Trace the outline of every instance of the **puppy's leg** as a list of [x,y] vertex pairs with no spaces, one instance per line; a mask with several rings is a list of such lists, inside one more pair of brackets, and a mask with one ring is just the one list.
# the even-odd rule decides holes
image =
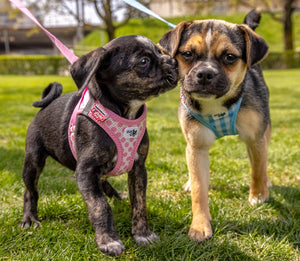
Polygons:
[[120,255],[124,250],[124,246],[118,235],[118,234],[114,226],[112,211],[105,197],[103,190],[99,184],[98,167],[91,166],[90,162],[85,164],[79,162],[76,169],[76,179],[78,187],[87,205],[90,220],[94,228],[95,232],[96,241],[99,248],[102,252],[109,255],[114,256]]
[[112,185],[106,180],[101,180],[100,183],[104,192],[107,196],[111,198],[114,197],[115,197],[120,200],[127,198],[127,194],[125,193],[120,193],[112,187]]
[[134,167],[128,174],[128,182],[129,194],[131,203],[132,211],[132,234],[137,244],[144,246],[150,244],[155,241],[159,241],[159,237],[149,229],[147,219],[146,198],[147,176],[147,172],[144,164],[135,163]]
[[271,128],[269,124],[264,134],[261,138],[250,141],[246,141],[247,149],[252,169],[252,180],[250,188],[249,198],[249,202],[253,205],[253,204],[265,202],[269,196],[268,187],[269,183],[267,173],[267,165],[268,143],[270,139],[271,132]]
[[23,171],[23,178],[26,188],[24,195],[23,218],[19,225],[21,227],[25,228],[29,228],[33,222],[34,227],[41,226],[37,216],[38,192],[37,188],[39,176],[43,169],[45,164],[46,157],[47,157],[43,150],[39,147],[35,148],[36,144],[28,143],[30,148],[26,148],[26,153],[24,166]]
[[192,223],[189,231],[189,235],[192,240],[199,242],[208,239],[212,236],[212,230],[210,222],[211,219],[208,202],[209,173],[209,152],[208,148],[200,148],[194,147],[189,144],[188,143],[186,151],[188,167],[189,169],[191,185],[192,210],[193,216]]

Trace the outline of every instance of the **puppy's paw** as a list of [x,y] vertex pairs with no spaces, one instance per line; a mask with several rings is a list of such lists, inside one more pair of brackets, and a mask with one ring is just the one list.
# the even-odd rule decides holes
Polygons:
[[29,229],[33,224],[33,228],[37,228],[41,226],[41,222],[40,224],[39,220],[32,216],[27,216],[29,217],[24,217],[20,223],[19,222],[19,227],[26,229]]
[[99,243],[98,246],[101,252],[102,252],[108,255],[113,256],[117,256],[121,254],[124,250],[125,248],[121,240],[115,240],[117,241],[112,241],[108,243],[104,244],[103,243]]
[[197,228],[197,229],[191,227],[189,231],[189,236],[193,241],[198,242],[202,242],[202,241],[210,239],[212,236],[212,230],[210,225],[207,226],[199,228],[201,229]]
[[183,187],[184,189],[184,191],[189,192],[191,192],[191,183],[190,178],[185,184]]
[[268,185],[270,184],[266,184],[265,186],[259,189],[253,188],[252,187],[250,188],[249,199],[248,199],[251,205],[254,205],[266,202],[269,198]]
[[133,237],[137,244],[141,246],[145,246],[153,244],[154,242],[158,242],[160,240],[158,236],[154,233],[152,232],[150,235],[146,236],[140,236],[134,235]]
[[260,194],[256,195],[250,195],[248,201],[249,199],[249,203],[253,206],[257,204],[260,204],[265,202],[268,201],[269,197],[268,199],[268,195],[264,195],[264,196]]
[[249,199],[248,199],[251,205],[254,205],[266,202],[269,198],[269,190],[268,188],[272,186],[272,185],[269,179],[265,179],[263,180],[253,180],[250,186],[249,197]]

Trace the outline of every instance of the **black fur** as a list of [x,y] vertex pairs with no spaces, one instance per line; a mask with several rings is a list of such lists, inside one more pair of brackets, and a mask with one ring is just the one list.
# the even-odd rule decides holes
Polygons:
[[[28,129],[26,141],[26,153],[23,174],[25,186],[23,217],[20,226],[29,228],[33,222],[34,226],[40,226],[37,214],[38,193],[37,189],[38,179],[44,167],[46,158],[50,156],[65,166],[75,171],[76,182],[88,208],[89,218],[95,230],[96,241],[100,250],[108,255],[119,255],[125,249],[114,226],[112,212],[104,194],[105,193],[109,196],[119,196],[107,181],[102,179],[108,172],[112,170],[116,162],[114,158],[117,154],[116,146],[106,132],[84,115],[79,115],[76,124],[76,135],[75,142],[77,150],[77,162],[74,158],[69,147],[67,132],[71,115],[81,95],[83,89],[87,86],[92,97],[98,100],[106,107],[121,116],[130,119],[136,118],[140,115],[144,102],[150,98],[175,87],[177,83],[177,76],[176,61],[167,56],[161,54],[159,50],[149,39],[139,36],[127,36],[116,39],[104,46],[82,57],[71,66],[71,73],[79,91],[58,97],[63,87],[57,83],[50,84],[45,90],[41,101],[34,103],[35,106],[42,107],[33,120]],[[137,243],[141,245],[146,245],[159,238],[150,229],[147,222],[146,199],[147,171],[146,173],[145,162],[148,153],[149,139],[146,131],[137,152],[137,156],[132,170],[128,174],[128,181],[129,193],[132,209],[132,234]]]
[[243,23],[248,25],[252,30],[255,30],[259,25],[261,17],[261,13],[255,8],[256,9],[251,10],[246,16]]
[[50,83],[47,88],[46,87],[42,94],[42,99],[39,101],[34,102],[33,105],[35,107],[39,107],[43,108],[48,106],[53,100],[59,97],[62,93],[62,86],[58,83]]

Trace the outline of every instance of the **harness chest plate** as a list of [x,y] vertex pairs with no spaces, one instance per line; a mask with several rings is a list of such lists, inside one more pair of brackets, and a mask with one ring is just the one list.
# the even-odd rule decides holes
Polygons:
[[110,176],[114,176],[122,174],[131,170],[133,166],[135,157],[137,150],[146,130],[146,119],[147,109],[145,104],[143,114],[138,119],[130,120],[123,118],[106,108],[98,101],[93,99],[90,95],[88,89],[86,88],[74,110],[71,117],[68,130],[68,137],[71,150],[75,159],[77,159],[76,152],[76,120],[78,115],[81,114],[86,116],[92,120],[102,128],[110,137],[114,142],[117,148],[118,155],[117,156],[117,161],[114,168],[106,175]]
[[181,101],[184,106],[189,113],[196,119],[199,121],[208,128],[214,133],[217,139],[229,135],[234,135],[238,134],[236,128],[236,118],[239,111],[242,100],[242,97],[226,111],[217,114],[211,115],[210,114],[206,115],[201,114],[193,111],[188,107],[184,99],[184,97],[182,93],[181,92],[180,98],[181,96]]

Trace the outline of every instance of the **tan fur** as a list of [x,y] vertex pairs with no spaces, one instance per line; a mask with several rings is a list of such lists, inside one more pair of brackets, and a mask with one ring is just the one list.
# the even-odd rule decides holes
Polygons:
[[264,132],[265,133],[261,133],[262,120],[260,114],[254,111],[248,110],[243,110],[239,112],[237,119],[237,128],[241,134],[240,135],[240,139],[244,141],[247,147],[247,151],[249,156],[252,172],[252,181],[250,187],[249,198],[249,202],[252,204],[260,203],[266,201],[269,196],[268,187],[269,183],[267,173],[267,164],[268,160],[267,158],[268,144],[270,140],[271,134],[271,128],[270,124]]
[[[239,50],[236,49],[229,38],[225,35],[221,35],[217,32],[213,32],[212,36],[211,34],[210,46],[207,46],[207,41],[205,41],[207,35],[195,34],[190,38],[184,46],[180,46],[179,52],[190,51],[195,51],[199,56],[203,55],[208,55],[208,57],[220,57],[225,50],[230,53],[240,56],[242,55]],[[237,92],[237,87],[240,85],[244,78],[247,70],[247,64],[240,59],[238,62],[228,66],[224,66],[224,69],[227,75],[230,80],[230,88],[229,92],[220,99],[220,101],[235,97]],[[176,56],[178,63],[180,78],[184,78],[185,75],[187,75],[194,65],[185,61],[180,54]]]
[[237,50],[231,42],[229,38],[225,35],[221,35],[217,32],[214,32],[212,36],[211,45],[209,49],[210,56],[215,56],[220,57],[225,49],[229,51],[228,52],[238,55],[240,55],[239,51]]
[[[237,96],[240,86],[243,81],[247,71],[253,64],[253,59],[258,62],[263,59],[252,58],[251,41],[251,37],[261,38],[257,35],[246,25],[237,25],[221,21],[215,21],[215,28],[219,24],[223,24],[233,29],[241,29],[244,33],[246,45],[246,53],[242,54],[239,48],[238,50],[228,36],[208,27],[205,23],[211,23],[212,19],[207,21],[195,21],[192,23],[197,24],[203,23],[202,33],[194,32],[184,45],[179,46],[180,40],[180,35],[184,26],[188,26],[191,24],[182,23],[168,34],[168,38],[178,42],[171,45],[178,46],[178,50],[172,50],[173,54],[177,53],[176,57],[178,64],[180,78],[184,80],[191,75],[191,72],[201,67],[203,60],[198,57],[206,57],[205,65],[211,66],[208,62],[210,58],[215,59],[222,59],[223,52],[233,54],[238,57],[247,56],[246,62],[241,59],[232,64],[226,64],[220,63],[229,81],[229,91],[217,99],[213,94],[211,97],[197,96],[197,93],[191,95],[192,99],[201,103],[201,114],[212,114],[227,110],[224,106],[226,101]],[[211,218],[208,202],[209,178],[209,150],[215,139],[214,133],[197,120],[191,120],[185,108],[181,106],[179,110],[179,119],[181,127],[187,143],[186,152],[186,156],[189,173],[189,180],[184,188],[191,191],[193,217],[189,233],[190,238],[198,242],[212,237]],[[237,118],[236,125],[237,130],[240,135],[240,139],[245,142],[249,156],[252,169],[252,180],[249,195],[249,200],[251,204],[267,201],[268,197],[267,156],[267,148],[271,133],[271,126],[269,125],[264,130],[263,117],[256,109],[245,107],[239,111]],[[195,53],[199,56],[191,60],[185,59],[182,53],[187,51]],[[164,39],[161,43],[165,45]]]
[[209,210],[208,201],[209,175],[209,149],[215,139],[214,134],[208,129],[198,122],[186,120],[186,116],[179,113],[179,119],[183,133],[187,142],[186,155],[190,178],[190,184],[192,203],[192,208],[193,218],[189,233],[189,236],[195,241],[201,241],[212,236],[212,229],[210,223],[211,218]]
[[191,68],[191,64],[185,63],[183,59],[179,54],[178,56],[177,54],[176,59],[178,62],[178,66],[179,76],[180,78],[184,78],[185,75],[189,72]]
[[189,40],[185,46],[181,46],[179,49],[180,52],[191,50],[193,50],[198,54],[200,54],[204,51],[202,50],[206,50],[206,45],[205,36],[197,34],[194,34]]

